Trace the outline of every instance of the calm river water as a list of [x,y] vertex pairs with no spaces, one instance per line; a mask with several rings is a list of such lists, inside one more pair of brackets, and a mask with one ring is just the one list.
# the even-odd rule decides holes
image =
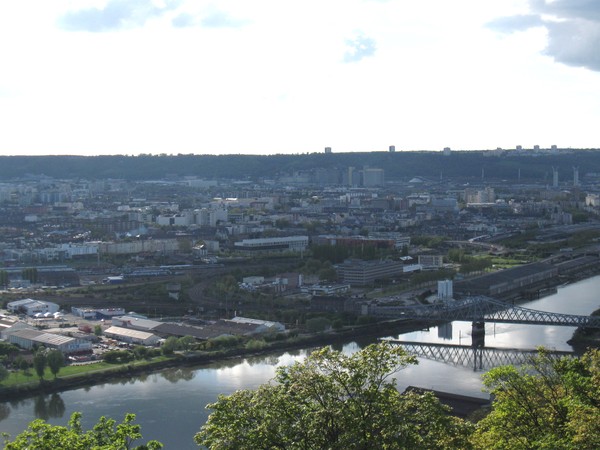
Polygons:
[[[130,379],[14,402],[0,402],[0,432],[7,432],[13,436],[25,429],[28,423],[36,418],[43,418],[53,424],[65,425],[73,412],[82,411],[84,428],[92,427],[101,415],[121,421],[126,412],[136,413],[136,422],[141,424],[144,440],[156,439],[164,443],[166,449],[198,449],[192,438],[209,415],[204,406],[216,399],[219,394],[227,394],[239,389],[255,388],[273,378],[275,367],[302,360],[310,349],[236,360],[195,368],[170,369],[143,377]],[[488,397],[482,390],[481,373],[466,367],[457,367],[429,360],[420,360],[418,365],[407,368],[397,375],[399,389],[411,385],[468,395]],[[531,349],[541,345],[551,349],[569,351],[573,349],[565,342],[571,338],[574,328],[570,327],[503,324],[486,324],[486,346],[512,348]],[[586,315],[600,307],[600,275],[592,278],[559,288],[557,293],[522,305],[529,308],[554,312]],[[403,340],[471,345],[471,322],[454,322],[444,329],[434,328],[393,337]],[[371,342],[357,340],[338,347],[339,350],[350,353]]]

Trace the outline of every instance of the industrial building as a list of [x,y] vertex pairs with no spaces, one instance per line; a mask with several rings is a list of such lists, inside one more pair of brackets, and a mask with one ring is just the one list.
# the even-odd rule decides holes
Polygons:
[[111,322],[113,326],[132,329],[141,331],[150,332],[160,325],[162,322],[157,321],[133,315],[125,315],[111,318]]
[[33,329],[21,329],[7,334],[7,341],[24,349],[31,349],[35,346],[42,346],[47,348],[60,350],[64,354],[80,353],[92,351],[92,342],[89,340],[49,333]]
[[237,316],[228,321],[238,324],[245,324],[254,325],[258,327],[255,331],[257,333],[265,333],[273,331],[280,332],[285,331],[285,325],[279,322],[268,321],[259,319],[249,318]]
[[425,254],[421,255],[418,255],[418,264],[422,266],[424,269],[433,268],[439,268],[443,267],[444,261],[444,257],[441,255],[432,255]]
[[454,291],[467,295],[475,295],[498,296],[514,292],[518,292],[540,283],[551,280],[558,276],[559,271],[557,267],[547,263],[537,262],[494,272],[475,278],[455,282],[454,287]]
[[308,245],[308,236],[290,236],[286,237],[263,238],[253,239],[244,239],[241,241],[234,244],[236,250],[249,252],[296,251],[304,251]]
[[88,307],[72,307],[71,310],[72,314],[85,319],[90,320],[94,320],[111,319],[112,317],[124,315],[126,311],[122,308],[103,308],[99,309]]
[[17,314],[25,314],[28,316],[35,316],[37,313],[42,315],[48,313],[53,314],[59,311],[59,305],[51,302],[44,301],[28,298],[26,299],[18,300],[7,303],[7,311]]
[[380,260],[370,261],[357,260],[351,259],[337,266],[337,272],[344,282],[353,285],[358,285],[362,286],[372,284],[375,280],[384,279],[400,275],[404,272],[404,264],[400,261],[387,260],[379,261]]
[[137,330],[115,326],[112,326],[104,331],[104,335],[123,342],[148,346],[157,345],[161,338],[154,334]]
[[32,326],[22,321],[17,320],[8,316],[0,315],[0,340],[7,340],[9,334],[15,331],[22,329],[33,329]]

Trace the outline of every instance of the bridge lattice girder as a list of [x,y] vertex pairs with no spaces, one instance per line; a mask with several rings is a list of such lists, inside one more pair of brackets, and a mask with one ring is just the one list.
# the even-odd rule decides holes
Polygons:
[[[410,354],[426,359],[442,362],[456,366],[470,367],[476,370],[488,370],[494,367],[506,365],[522,365],[528,363],[538,352],[534,350],[529,350],[509,349],[489,347],[480,348],[460,345],[419,343],[403,341],[389,340],[393,344],[400,345]],[[547,351],[547,355],[552,358],[556,358],[571,355],[571,352],[551,351]]]
[[480,321],[495,322],[569,326],[593,328],[600,328],[600,317],[554,313],[530,309],[482,296],[468,298],[464,300],[447,302],[442,304],[424,305],[405,307],[387,307],[383,306],[375,308],[375,313],[380,316],[411,319],[452,321],[456,320],[465,321]]

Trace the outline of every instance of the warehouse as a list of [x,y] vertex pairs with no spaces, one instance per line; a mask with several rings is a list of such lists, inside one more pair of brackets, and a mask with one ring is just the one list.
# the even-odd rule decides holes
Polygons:
[[308,245],[308,236],[289,236],[287,237],[259,238],[255,239],[244,239],[239,242],[235,242],[234,246],[236,250],[248,252],[272,252],[295,251],[297,252],[304,251]]
[[21,329],[8,334],[7,341],[24,349],[31,349],[35,346],[42,346],[47,348],[60,350],[63,354],[79,353],[92,351],[92,342],[88,340],[48,333],[32,329]]
[[493,272],[473,279],[457,281],[454,286],[455,292],[459,292],[466,295],[479,295],[496,296],[512,292],[517,292],[540,283],[546,282],[558,276],[558,268],[548,263],[532,263],[512,268]]
[[27,299],[18,300],[7,303],[7,310],[17,314],[25,314],[29,316],[33,316],[37,314],[54,313],[59,312],[59,305],[54,303],[27,298]]
[[160,339],[159,337],[151,333],[132,329],[115,326],[111,326],[103,332],[105,336],[110,337],[119,341],[135,344],[151,346],[159,344]]

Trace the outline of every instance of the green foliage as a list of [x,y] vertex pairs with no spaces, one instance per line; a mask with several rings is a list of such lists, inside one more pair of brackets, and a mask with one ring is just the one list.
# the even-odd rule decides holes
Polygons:
[[568,239],[568,246],[576,248],[582,247],[586,245],[592,244],[596,239],[600,238],[600,230],[588,230],[575,233]]
[[9,372],[3,364],[0,364],[0,383],[6,379],[9,375]]
[[133,353],[129,351],[125,350],[111,350],[103,353],[103,359],[108,363],[113,364],[126,363],[131,361],[134,357]]
[[9,283],[9,278],[8,273],[4,270],[0,270],[0,286],[7,286]]
[[178,348],[181,350],[186,351],[190,351],[196,346],[197,342],[195,338],[191,336],[187,335],[183,336],[178,339]]
[[318,274],[320,281],[333,282],[337,280],[337,274],[336,270],[332,267],[321,269]]
[[439,270],[435,271],[427,271],[413,274],[411,277],[411,285],[417,285],[434,281],[448,279],[453,279],[455,272],[451,270]]
[[0,356],[5,356],[9,358],[11,358],[15,356],[15,355],[19,353],[19,348],[12,344],[4,341],[0,341]]
[[26,268],[22,270],[22,278],[28,280],[33,284],[38,282],[38,273],[37,268]]
[[65,362],[63,353],[59,350],[54,349],[47,352],[46,356],[47,362],[48,368],[49,366],[51,372],[54,376],[56,378],[61,368],[64,366]]
[[165,339],[161,347],[162,354],[166,356],[171,355],[177,350],[179,349],[179,345],[178,338],[174,336],[170,336]]
[[288,228],[290,225],[290,221],[286,219],[282,218],[283,219],[276,219],[275,222],[275,227],[281,230],[281,229]]
[[220,396],[216,403],[207,406],[212,410],[207,422],[195,436],[195,442],[215,450],[259,448],[266,449],[439,449],[470,449],[467,439],[471,427],[461,420],[448,415],[446,410],[432,394],[399,394],[392,375],[407,365],[416,363],[415,358],[407,355],[403,349],[384,343],[369,346],[349,356],[328,348],[313,352],[305,361],[291,366],[278,368],[274,383],[263,385],[256,390],[240,390],[228,396]]
[[163,446],[159,441],[150,441],[146,444],[133,447],[133,442],[142,438],[140,425],[133,423],[135,419],[135,414],[126,414],[122,423],[116,424],[116,420],[101,417],[92,430],[84,431],[81,424],[81,413],[76,412],[71,416],[68,426],[53,426],[40,419],[31,422],[28,428],[11,440],[5,435],[5,450],[26,450],[30,449],[47,450],[65,449],[76,450],[100,449],[105,450],[160,450]]
[[450,262],[457,263],[461,263],[466,255],[465,250],[463,249],[453,248],[449,250],[448,249],[447,258]]
[[268,345],[267,344],[264,339],[251,339],[245,344],[245,348],[249,350],[260,350],[266,347]]
[[311,333],[323,332],[324,331],[331,327],[331,321],[324,317],[314,317],[316,318],[306,319],[306,330]]
[[477,448],[486,449],[596,449],[600,448],[600,349],[590,350],[580,358],[572,358],[552,359],[542,350],[529,366],[518,368],[508,366],[496,368],[484,375],[484,384],[494,396],[493,408],[490,414],[479,422],[473,440]]
[[478,272],[482,272],[492,267],[492,263],[490,259],[484,258],[469,258],[464,262],[462,263],[459,271],[464,274]]
[[571,212],[572,216],[572,220],[573,224],[583,223],[584,222],[588,222],[590,218],[590,214],[584,211],[576,210]]
[[97,324],[97,325],[94,326],[94,333],[96,336],[100,336],[104,333],[103,332],[102,326]]
[[19,369],[20,369],[25,373],[29,371],[30,365],[28,361],[24,359],[22,359],[19,364]]
[[43,349],[39,349],[34,355],[33,360],[33,366],[36,373],[41,380],[43,380],[45,369],[47,365],[47,360],[45,352]]
[[506,247],[515,249],[520,248],[525,248],[529,246],[528,241],[529,241],[535,238],[536,234],[536,230],[530,230],[526,232],[522,232],[521,234],[504,239],[499,242],[502,245]]
[[575,166],[593,168],[599,166],[600,154],[596,149],[556,155],[547,155],[542,158],[523,158],[517,155],[504,155],[499,158],[488,158],[483,152],[456,152],[450,159],[437,152],[350,152],[334,154],[313,153],[301,155],[282,154],[274,155],[147,155],[127,156],[123,155],[99,156],[0,156],[0,175],[7,179],[18,177],[27,174],[44,174],[56,178],[78,177],[92,179],[122,178],[127,180],[158,179],[169,173],[177,173],[182,177],[188,175],[205,178],[215,178],[242,179],[272,176],[277,173],[290,173],[314,169],[343,170],[347,166],[360,167],[366,165],[385,168],[387,179],[412,178],[416,172],[421,176],[436,178],[443,171],[445,177],[474,177],[474,168],[485,167],[486,177],[516,181],[517,168],[521,169],[521,179],[542,179],[551,167],[555,167],[562,173],[567,173]]
[[339,245],[313,245],[309,248],[311,248],[312,254],[315,259],[321,262],[329,262],[333,264],[340,263],[342,262],[350,256],[350,252],[349,248],[344,246]]
[[149,357],[149,349],[145,346],[141,345],[138,345],[133,348],[133,352],[136,359],[140,360],[145,359]]
[[362,315],[357,317],[356,322],[357,325],[366,325],[370,324],[375,323],[377,319],[375,317],[367,315]]
[[222,349],[233,348],[237,346],[242,342],[243,338],[240,336],[219,336],[221,337],[214,338],[209,340],[210,346],[213,350]]
[[415,246],[422,246],[430,248],[436,248],[440,246],[445,240],[445,238],[440,236],[412,236],[411,239],[411,244]]

